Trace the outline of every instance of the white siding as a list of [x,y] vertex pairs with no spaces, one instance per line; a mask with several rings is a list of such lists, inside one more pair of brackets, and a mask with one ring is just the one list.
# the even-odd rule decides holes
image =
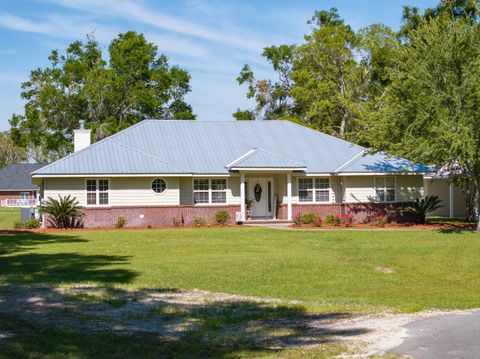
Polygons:
[[[167,189],[159,195],[151,190],[151,182],[155,178],[129,177],[127,178],[110,178],[109,201],[109,206],[133,206],[172,205],[176,205],[180,204],[179,188],[179,178],[164,178],[167,184]],[[71,195],[77,198],[81,206],[85,205],[85,178],[48,178],[44,180],[44,198]]]
[[454,186],[454,217],[459,218],[465,218],[466,216],[466,211],[465,200],[463,192],[461,188],[462,187]]
[[234,176],[236,177],[231,177],[227,179],[227,203],[230,204],[235,204],[237,205],[241,203],[240,196],[240,177]]
[[179,205],[180,201],[179,178],[170,177],[162,178],[166,181],[167,187],[164,192],[159,194],[154,192],[151,188],[151,183],[154,178],[142,177],[135,178],[112,178],[110,181],[110,206],[130,206],[143,205],[147,206],[158,205]]
[[46,199],[50,198],[58,199],[58,196],[64,197],[70,195],[76,198],[81,206],[85,206],[85,183],[83,178],[45,178],[44,181],[43,194],[43,198]]
[[371,202],[375,196],[374,184],[374,180],[373,176],[347,176],[349,177],[344,177],[343,182],[345,194],[345,201],[348,203]]
[[[345,195],[345,202],[350,203],[369,202],[373,201],[375,197],[374,176],[345,176],[343,180]],[[404,175],[402,176],[396,176],[396,198],[397,202],[413,201],[417,198],[424,196],[423,183],[423,177],[414,175]]]
[[424,196],[423,180],[423,176],[406,175],[402,176],[397,176],[396,178],[397,202],[409,202],[413,201]]
[[[438,179],[432,180],[426,179],[425,182],[426,194],[430,196],[436,195],[444,202],[440,203],[444,206],[443,207],[431,213],[430,215],[446,217],[450,216],[449,215],[449,208],[450,204],[449,199],[449,184],[448,180],[444,179]],[[465,217],[465,202],[462,190],[459,186],[454,186],[454,217],[462,218]]]
[[343,199],[343,192],[342,183],[343,179],[339,177],[331,177],[330,179],[330,183],[332,190],[332,194],[333,196],[332,201],[335,203],[342,203]]
[[179,177],[180,198],[180,204],[183,205],[192,205],[193,203],[193,181],[191,177],[181,177],[180,179]]

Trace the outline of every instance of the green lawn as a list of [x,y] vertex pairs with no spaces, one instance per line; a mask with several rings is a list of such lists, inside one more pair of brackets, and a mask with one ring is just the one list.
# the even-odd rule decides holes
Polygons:
[[16,208],[0,207],[0,229],[13,229],[14,227],[14,223],[20,221],[20,208]]
[[[59,294],[51,287],[84,283],[97,283],[106,293],[98,296],[91,293],[76,295],[71,287],[65,298],[79,304],[76,310],[59,309],[61,320],[55,324],[39,324],[39,318],[53,318],[38,308],[36,316],[22,316],[22,308],[5,307],[0,314],[0,334],[7,333],[9,337],[0,339],[0,358],[111,358],[136,357],[227,358],[275,357],[290,358],[330,358],[351,349],[331,340],[329,331],[311,332],[297,325],[299,318],[315,320],[349,316],[356,311],[392,310],[407,311],[431,308],[465,308],[480,307],[480,234],[466,231],[280,231],[256,228],[90,231],[72,231],[45,233],[0,233],[0,301],[18,290],[26,290],[28,295],[42,288],[52,298]],[[258,303],[242,299],[231,302],[207,302],[204,306],[162,305],[146,310],[130,319],[168,324],[182,321],[196,324],[181,332],[179,340],[168,340],[153,334],[122,335],[106,330],[94,332],[74,329],[74,322],[88,320],[94,327],[106,316],[92,317],[92,312],[80,309],[82,305],[95,305],[101,302],[120,311],[130,308],[126,298],[133,295],[134,306],[144,306],[138,297],[142,291],[131,293],[123,289],[153,288],[174,293],[177,288],[190,289],[194,288],[227,293],[300,300],[300,303]],[[292,340],[313,340],[317,345],[290,349],[272,349],[269,343]],[[20,287],[41,283],[48,286]],[[348,331],[342,335],[356,336]]]
[[237,294],[300,300],[318,309],[376,310],[385,307],[406,311],[434,308],[465,308],[480,307],[480,234],[463,231],[442,232],[432,231],[276,231],[267,229],[227,228],[221,229],[138,230],[108,231],[83,231],[41,234],[0,234],[0,283],[29,283],[70,284],[82,282],[129,288],[193,288]]

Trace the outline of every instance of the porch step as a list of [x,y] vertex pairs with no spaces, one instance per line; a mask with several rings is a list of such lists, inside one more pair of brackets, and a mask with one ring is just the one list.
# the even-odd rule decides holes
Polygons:
[[276,220],[261,219],[257,220],[247,220],[239,223],[246,225],[251,224],[290,224],[295,223],[291,220]]

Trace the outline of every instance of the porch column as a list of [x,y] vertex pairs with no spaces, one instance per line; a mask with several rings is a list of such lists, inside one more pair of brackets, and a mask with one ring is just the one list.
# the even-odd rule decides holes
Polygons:
[[242,172],[240,175],[240,198],[241,202],[240,206],[241,212],[241,220],[244,221],[245,221],[246,216],[245,211],[245,176]]
[[449,216],[450,218],[454,218],[454,184],[455,183],[451,182],[449,184]]
[[288,220],[292,220],[292,191],[291,174],[289,173],[287,173],[287,218]]

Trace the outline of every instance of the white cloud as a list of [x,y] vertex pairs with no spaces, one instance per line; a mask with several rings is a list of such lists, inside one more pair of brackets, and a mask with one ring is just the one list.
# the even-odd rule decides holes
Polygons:
[[48,15],[44,21],[34,21],[4,12],[0,14],[0,27],[8,28],[12,30],[35,33],[46,35],[59,38],[64,38],[73,39],[83,38],[88,34],[94,32],[98,41],[103,42],[109,42],[113,37],[117,33],[115,29],[105,26],[99,26],[96,22],[84,21],[81,18],[55,14]]
[[[0,13],[0,27],[7,28],[13,30],[41,34],[56,38],[73,39],[84,39],[87,34],[93,34],[98,42],[107,44],[123,30],[117,28],[103,25],[98,22],[89,20],[79,16],[52,14],[46,16],[44,21],[34,21],[7,13]],[[159,47],[160,52],[165,52],[200,58],[206,58],[209,54],[208,49],[194,42],[171,35],[162,35],[154,33],[147,33],[146,36],[148,40],[156,43]]]
[[249,51],[260,52],[264,45],[259,41],[240,35],[226,33],[220,29],[212,28],[196,24],[190,21],[185,21],[173,16],[160,13],[147,8],[135,1],[129,0],[48,0],[58,5],[96,14],[102,13],[110,16],[115,15],[130,20],[149,25],[156,28],[166,30],[191,36],[214,42],[226,44]]
[[206,58],[210,56],[209,50],[205,47],[188,40],[182,39],[175,36],[165,35],[161,35],[153,33],[145,33],[145,36],[148,41],[152,42],[158,46],[159,52],[163,53],[166,52],[170,52],[176,54],[183,55],[196,58]]

